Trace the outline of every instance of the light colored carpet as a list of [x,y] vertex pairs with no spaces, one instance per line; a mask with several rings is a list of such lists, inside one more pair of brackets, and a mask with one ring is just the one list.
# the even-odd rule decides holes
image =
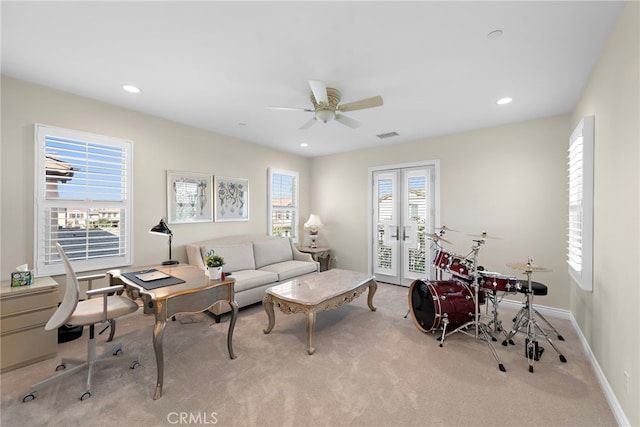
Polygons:
[[[562,364],[553,349],[544,341],[545,352],[530,374],[524,352],[524,335],[516,334],[514,346],[503,347],[498,341],[495,347],[508,372],[500,372],[485,342],[459,333],[449,336],[441,349],[434,334],[421,332],[407,314],[407,288],[380,284],[373,301],[379,310],[371,312],[366,303],[366,292],[352,303],[317,315],[314,356],[307,355],[305,317],[299,314],[287,315],[276,310],[276,325],[270,334],[262,333],[268,318],[260,304],[241,309],[234,333],[235,360],[229,359],[226,347],[228,316],[218,325],[205,314],[181,315],[178,322],[170,322],[165,333],[165,377],[163,398],[152,401],[157,369],[152,344],[153,318],[138,312],[119,321],[116,339],[123,343],[124,352],[140,354],[141,366],[133,371],[124,365],[99,369],[94,375],[93,397],[85,401],[78,400],[86,378],[80,374],[39,392],[34,402],[20,402],[30,385],[49,376],[59,362],[59,357],[0,375],[2,426],[119,426],[206,425],[235,426],[616,426],[615,420],[569,320],[548,318],[567,341],[554,341],[569,361]],[[84,356],[87,330],[81,339],[59,345],[59,356]],[[501,318],[509,329],[514,312],[501,308]]]

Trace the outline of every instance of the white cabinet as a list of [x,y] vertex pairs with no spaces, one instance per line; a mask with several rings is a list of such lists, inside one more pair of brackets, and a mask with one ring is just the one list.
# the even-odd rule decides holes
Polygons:
[[44,326],[58,307],[58,284],[50,277],[35,278],[33,285],[11,288],[9,280],[1,282],[0,303],[0,372],[5,372],[25,366],[57,355],[58,330],[45,331]]

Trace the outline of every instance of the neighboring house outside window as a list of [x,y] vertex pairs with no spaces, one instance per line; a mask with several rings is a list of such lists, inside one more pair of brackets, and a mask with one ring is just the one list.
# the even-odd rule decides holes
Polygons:
[[36,195],[35,214],[36,229],[34,246],[35,272],[37,276],[63,274],[64,269],[55,247],[55,243],[60,243],[77,271],[85,271],[131,265],[131,240],[132,142],[78,131],[37,124],[35,128],[36,157],[36,174],[35,191]]
[[291,237],[295,243],[298,239],[299,208],[298,205],[298,172],[287,171],[276,169],[269,169],[269,176],[268,178],[269,186],[268,192],[269,196],[268,231],[271,236]]

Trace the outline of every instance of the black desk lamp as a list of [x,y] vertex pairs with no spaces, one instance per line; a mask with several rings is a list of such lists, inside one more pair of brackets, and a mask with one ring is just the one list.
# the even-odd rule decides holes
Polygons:
[[172,265],[179,264],[180,261],[172,260],[171,250],[172,242],[172,232],[168,227],[166,223],[164,218],[161,218],[160,222],[149,230],[149,233],[154,234],[166,236],[167,234],[169,237],[169,260],[162,262],[162,265]]

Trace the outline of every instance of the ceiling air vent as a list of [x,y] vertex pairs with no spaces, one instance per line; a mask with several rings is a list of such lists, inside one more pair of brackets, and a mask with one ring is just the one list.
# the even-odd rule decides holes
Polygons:
[[400,135],[396,132],[388,132],[390,133],[385,133],[376,135],[378,138],[383,139],[399,136]]

